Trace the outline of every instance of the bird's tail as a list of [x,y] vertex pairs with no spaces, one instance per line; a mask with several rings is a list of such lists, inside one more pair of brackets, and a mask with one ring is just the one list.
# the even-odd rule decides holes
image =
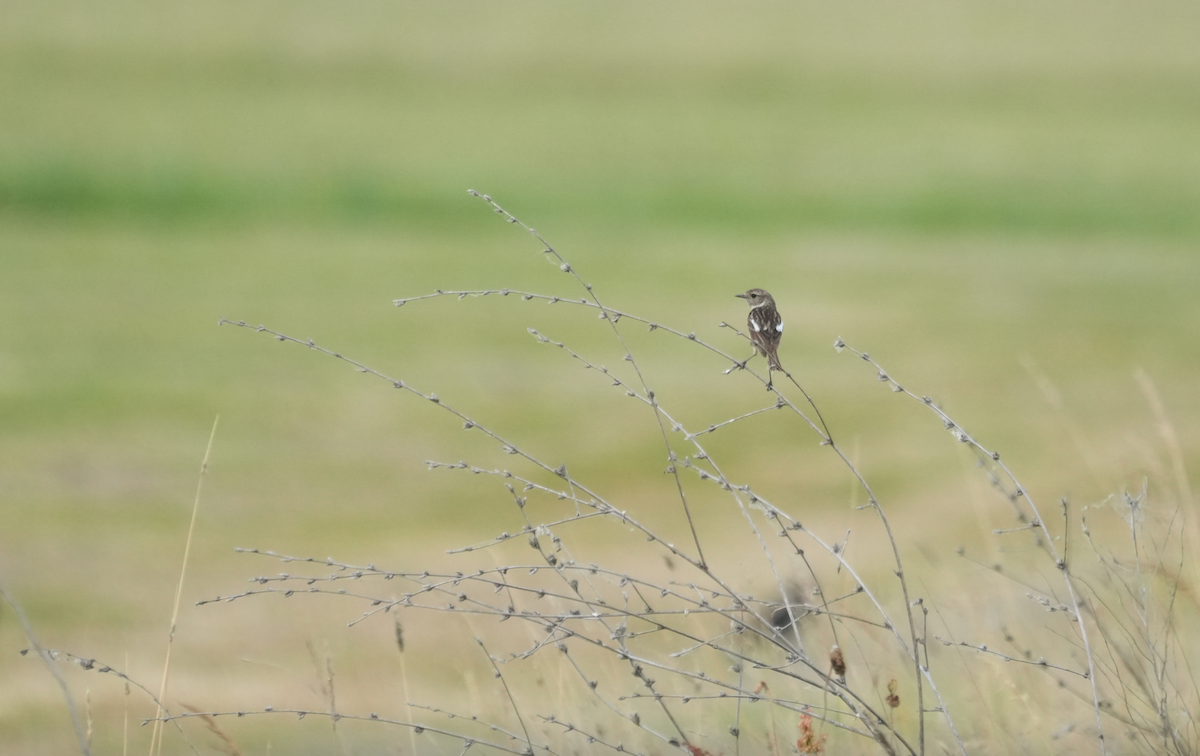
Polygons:
[[771,350],[767,354],[769,365],[769,369],[772,370],[787,373],[787,371],[783,368],[775,351]]

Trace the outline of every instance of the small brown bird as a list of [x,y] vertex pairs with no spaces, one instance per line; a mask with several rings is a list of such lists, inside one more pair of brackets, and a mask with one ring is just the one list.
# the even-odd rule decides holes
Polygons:
[[841,684],[845,685],[846,681],[846,665],[843,653],[837,644],[832,646],[830,656],[830,663],[831,671],[836,677]]
[[[756,354],[760,354],[767,358],[769,364],[767,389],[772,390],[772,371],[786,372],[782,367],[776,352],[782,337],[784,325],[773,298],[767,291],[759,288],[753,288],[742,294],[734,295],[746,300],[751,308],[748,317],[749,338],[754,346]],[[745,360],[740,366],[745,367]]]

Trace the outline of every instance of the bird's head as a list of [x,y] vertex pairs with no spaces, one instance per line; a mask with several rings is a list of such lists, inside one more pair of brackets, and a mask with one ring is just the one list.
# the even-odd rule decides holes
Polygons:
[[742,294],[734,295],[746,300],[751,307],[755,307],[767,303],[773,303],[773,298],[768,292],[760,288],[753,288]]

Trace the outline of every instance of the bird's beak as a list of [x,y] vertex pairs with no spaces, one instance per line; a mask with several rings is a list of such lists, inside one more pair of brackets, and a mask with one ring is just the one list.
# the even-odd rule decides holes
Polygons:
[[740,294],[735,295],[735,297],[746,299],[748,299],[748,295],[744,293]]

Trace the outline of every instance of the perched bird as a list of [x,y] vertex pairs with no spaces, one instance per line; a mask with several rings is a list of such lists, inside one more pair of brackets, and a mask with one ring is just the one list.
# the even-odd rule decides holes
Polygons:
[[[777,353],[784,326],[783,322],[776,308],[774,300],[768,292],[759,288],[753,288],[742,294],[735,295],[746,300],[751,307],[748,317],[749,338],[754,346],[756,354],[760,354],[767,358],[769,365],[767,390],[772,388],[772,371],[786,372],[781,365]],[[746,366],[744,361],[741,366]]]
[[846,685],[846,665],[843,653],[839,646],[835,644],[832,646],[830,654],[830,668],[837,681],[843,685]]

